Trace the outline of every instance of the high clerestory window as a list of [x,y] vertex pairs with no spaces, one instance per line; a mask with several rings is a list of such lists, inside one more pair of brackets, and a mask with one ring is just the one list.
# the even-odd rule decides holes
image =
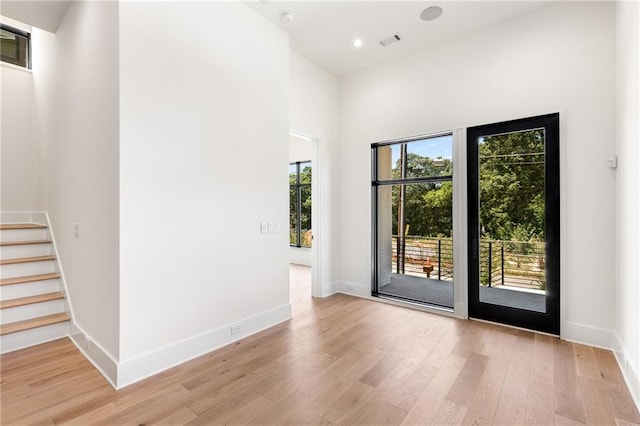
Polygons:
[[30,69],[31,67],[30,54],[30,34],[26,32],[4,25],[0,25],[0,43],[1,61],[25,68]]
[[312,243],[311,206],[312,199],[311,194],[312,171],[311,162],[298,162],[290,164],[289,169],[290,195],[290,245],[294,247],[311,247]]

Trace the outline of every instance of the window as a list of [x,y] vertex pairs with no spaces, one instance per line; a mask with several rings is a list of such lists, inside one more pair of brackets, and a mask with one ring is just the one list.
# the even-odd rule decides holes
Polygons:
[[372,294],[450,309],[453,309],[453,140],[451,133],[395,142],[385,142],[372,145],[373,174],[372,187],[374,225],[373,230],[373,261]]
[[5,25],[0,25],[0,42],[1,60],[14,65],[30,69],[31,68],[30,57],[30,34]]
[[311,162],[297,162],[289,165],[290,200],[290,245],[296,247],[311,247],[312,243],[311,210],[311,187],[312,171]]

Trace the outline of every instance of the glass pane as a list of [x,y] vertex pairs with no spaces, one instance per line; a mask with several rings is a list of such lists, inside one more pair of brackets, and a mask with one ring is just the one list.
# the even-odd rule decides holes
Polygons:
[[289,184],[292,185],[297,183],[297,166],[294,162],[294,164],[289,164]]
[[453,151],[453,135],[446,135],[408,142],[377,147],[378,167],[378,180],[447,176],[453,175],[452,155]]
[[296,187],[290,187],[290,208],[289,212],[290,216],[289,218],[290,240],[290,245],[298,245],[297,236],[297,226],[298,212],[297,208],[298,196],[298,192]]
[[421,183],[401,185],[386,185],[378,187],[378,227],[377,231],[378,247],[378,293],[390,295],[449,308],[453,308],[453,252],[452,229],[452,211],[453,189],[451,181],[432,183]]
[[300,219],[301,237],[301,247],[312,247],[312,234],[311,211],[312,204],[311,189],[311,185],[300,186],[301,200],[301,215]]
[[0,42],[1,60],[22,67],[28,67],[28,39],[22,35],[16,34],[3,28],[0,31]]
[[300,164],[300,183],[311,183],[312,181],[312,171],[311,162],[305,162]]
[[482,137],[479,141],[479,199],[480,233],[480,298],[482,302],[546,313],[545,267],[545,137],[543,128],[526,131]]

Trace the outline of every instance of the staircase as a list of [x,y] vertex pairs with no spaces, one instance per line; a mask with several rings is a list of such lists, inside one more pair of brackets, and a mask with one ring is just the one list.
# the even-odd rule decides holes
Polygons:
[[47,225],[31,223],[0,224],[0,353],[5,353],[63,337],[69,335],[69,319],[65,298],[52,243]]

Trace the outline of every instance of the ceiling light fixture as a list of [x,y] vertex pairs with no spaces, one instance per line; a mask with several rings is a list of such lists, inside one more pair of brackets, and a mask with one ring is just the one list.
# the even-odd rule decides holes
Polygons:
[[420,14],[420,18],[425,21],[431,21],[436,19],[442,15],[443,11],[442,7],[436,6],[432,6],[425,8]]
[[280,16],[280,17],[283,22],[290,23],[294,20],[294,16],[293,12],[286,10],[285,11],[281,11]]
[[363,43],[364,42],[360,39],[358,38],[353,41],[353,47],[358,48],[362,47]]

